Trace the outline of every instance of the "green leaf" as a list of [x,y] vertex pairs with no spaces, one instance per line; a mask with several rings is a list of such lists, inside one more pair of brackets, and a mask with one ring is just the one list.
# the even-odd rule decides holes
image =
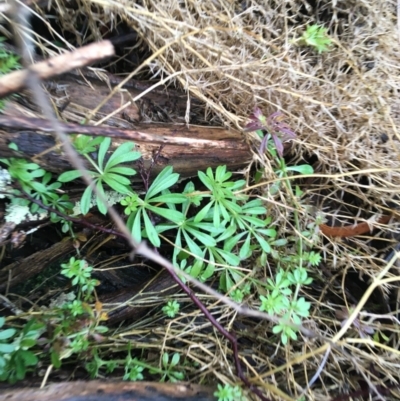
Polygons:
[[[113,159],[114,153],[111,157],[106,166],[106,170],[114,168],[120,164],[134,161],[140,159],[142,155],[141,154],[140,152],[134,152],[130,151],[127,153],[119,156]],[[119,150],[119,149],[120,148],[116,149]]]
[[147,236],[152,244],[156,247],[160,247],[161,244],[159,236],[145,210],[143,212],[143,216],[145,225],[145,229]]
[[230,225],[225,229],[224,229],[221,235],[222,236],[219,236],[217,240],[220,241],[228,240],[233,237],[237,229],[236,223],[235,225],[234,223]]
[[135,152],[131,151],[133,150],[135,146],[133,142],[126,142],[122,144],[118,146],[118,147],[113,153],[110,157],[107,164],[107,168],[109,168],[122,163],[127,162],[133,161],[138,159],[142,156],[140,152]]
[[204,254],[201,249],[193,240],[187,233],[187,232],[183,230],[183,235],[191,253],[200,258],[204,258]]
[[180,358],[180,354],[178,353],[174,353],[174,354],[171,361],[170,366],[172,367],[176,366],[179,362]]
[[[103,181],[110,187],[115,191],[123,195],[128,194],[132,191],[130,189],[127,185],[131,183],[130,182],[127,178],[127,184],[124,184],[120,182],[122,180],[115,180],[114,177],[110,177],[107,175],[108,176],[104,176]],[[119,176],[118,177],[124,178],[126,177]]]
[[161,216],[167,219],[168,220],[172,221],[177,224],[181,224],[185,219],[185,217],[181,212],[174,210],[158,207],[150,205],[147,205],[146,208],[152,212]]
[[239,255],[239,257],[243,260],[247,258],[251,255],[250,244],[250,234],[249,234],[246,239],[243,245],[240,250]]
[[58,181],[63,182],[69,182],[74,180],[82,176],[82,173],[78,170],[71,170],[73,171],[68,171],[63,173],[58,177]]
[[21,342],[20,341],[20,346],[25,348],[29,348],[33,347],[36,343],[36,340],[31,338],[23,338]]
[[104,137],[98,136],[100,137],[95,137],[93,140],[91,136],[81,134],[77,134],[73,140],[73,144],[78,153],[82,155],[96,151],[96,146],[103,142]]
[[182,194],[172,193],[167,193],[169,194],[165,194],[152,198],[151,197],[151,202],[158,203],[165,203],[180,204],[186,202],[187,200],[186,196]]
[[210,202],[201,209],[197,214],[194,219],[194,222],[197,223],[203,220],[209,211],[213,204],[213,202]]
[[141,233],[141,215],[142,211],[143,210],[139,209],[134,218],[133,225],[132,223],[132,228],[131,232],[133,237],[135,240],[135,241],[140,242],[142,238]]
[[61,361],[59,357],[59,354],[54,351],[52,351],[51,354],[51,362],[53,366],[57,369],[61,367]]
[[200,279],[200,280],[205,281],[207,280],[214,275],[215,269],[215,264],[213,263],[209,263],[206,267],[206,268],[202,273]]
[[179,174],[175,173],[172,173],[173,169],[172,166],[167,166],[161,171],[152,184],[149,189],[145,197],[146,201],[150,199],[159,193],[175,184],[179,179]]
[[105,215],[107,212],[107,207],[106,203],[101,199],[106,199],[106,197],[104,189],[100,180],[99,180],[96,185],[96,191],[97,189],[96,198],[96,202],[98,209],[101,213]]
[[6,344],[0,343],[0,353],[6,354],[7,353],[11,353],[15,350],[15,346],[12,344]]
[[162,357],[162,364],[164,368],[168,368],[169,357],[168,353],[164,353]]
[[16,331],[16,330],[11,328],[9,329],[8,329],[0,331],[0,340],[4,340],[10,338],[15,335]]
[[204,244],[205,246],[214,247],[216,246],[216,241],[211,236],[193,228],[187,226],[186,225],[185,230],[189,233],[195,238]]
[[246,221],[252,225],[256,227],[265,227],[265,221],[260,219],[256,217],[245,215],[240,215],[241,219]]
[[113,181],[115,181],[120,184],[125,185],[125,186],[130,184],[130,179],[122,175],[117,174],[110,172],[108,172],[102,177],[105,182],[106,180],[110,182]]
[[277,234],[276,230],[274,229],[257,229],[257,232],[272,238],[275,238]]
[[204,264],[203,261],[199,260],[196,260],[192,267],[191,266],[190,272],[189,272],[192,277],[197,278],[198,278],[200,274]]
[[204,172],[199,171],[198,174],[199,179],[200,179],[205,186],[211,191],[213,191],[213,180],[212,180],[203,173]]
[[220,210],[221,208],[221,213],[224,209],[226,210],[221,204],[216,202],[214,208],[213,218],[213,222],[214,226],[218,228],[219,227],[221,226],[221,217]]
[[40,193],[44,193],[48,191],[47,190],[46,186],[39,182],[33,181],[31,183],[30,181],[30,186],[36,191]]
[[38,359],[31,351],[23,350],[21,351],[20,352],[21,356],[25,364],[25,366],[33,366],[37,364],[38,363]]
[[306,175],[310,175],[314,173],[312,166],[305,164],[306,165],[302,165],[296,166],[286,167],[286,171],[295,171],[301,174]]
[[217,252],[224,258],[227,263],[233,266],[237,266],[240,264],[240,260],[238,256],[226,251],[222,249],[218,249],[217,247]]
[[93,191],[91,186],[88,186],[85,190],[82,196],[80,205],[81,211],[82,214],[85,215],[89,212],[91,199],[92,199],[92,193]]
[[133,169],[129,167],[121,166],[115,166],[117,167],[107,168],[106,170],[107,174],[110,173],[114,173],[122,175],[128,175],[128,176],[137,174],[136,173],[136,170]]
[[[228,252],[231,252],[233,248],[239,241],[247,232],[245,231],[234,235],[230,236],[225,240],[223,249]],[[217,239],[220,240],[220,238]]]
[[111,142],[111,138],[107,137],[106,136],[100,145],[98,153],[98,165],[103,172],[104,169],[103,167],[104,163],[104,159],[107,152],[110,146]]
[[259,235],[255,233],[254,234],[255,237],[259,243],[261,247],[264,252],[269,253],[271,252],[271,248],[267,241]]

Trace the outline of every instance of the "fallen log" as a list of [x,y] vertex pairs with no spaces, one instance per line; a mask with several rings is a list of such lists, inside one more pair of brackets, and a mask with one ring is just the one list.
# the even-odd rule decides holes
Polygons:
[[173,383],[141,382],[131,383],[127,382],[83,381],[74,381],[76,382],[60,383],[54,384],[42,389],[32,389],[2,391],[0,397],[0,401],[98,401],[116,401],[120,400],[131,401],[178,401],[182,400],[189,401],[213,401],[217,399],[213,394],[215,388],[185,383]]
[[[67,134],[84,134],[94,136],[107,136],[113,138],[112,151],[125,141],[133,141],[143,156],[145,168],[149,165],[154,153],[163,145],[161,154],[152,174],[157,174],[165,165],[170,164],[183,177],[197,176],[197,171],[226,164],[230,170],[245,167],[252,158],[251,151],[241,132],[217,127],[182,124],[187,114],[191,122],[205,124],[204,111],[197,100],[188,98],[186,94],[175,90],[159,87],[151,89],[150,84],[134,80],[128,81],[110,97],[110,93],[123,80],[106,73],[94,73],[85,69],[83,72],[73,71],[45,84],[60,120],[67,121],[61,125]],[[42,112],[35,106],[24,107],[12,100],[0,118],[0,157],[20,157],[32,159],[48,171],[60,173],[71,168],[70,164],[64,154],[60,144],[56,144],[52,134],[53,128],[48,120],[37,118]],[[17,154],[7,147],[12,142],[16,143],[20,152]],[[111,98],[97,111],[97,105],[107,97]],[[190,102],[190,114],[186,109]],[[99,76],[106,81],[100,81]],[[28,108],[34,108],[34,113]]]
[[[146,124],[136,125],[134,129],[124,129],[64,123],[62,127],[69,134],[82,134],[94,136],[107,136],[113,138],[112,151],[125,141],[134,141],[145,162],[150,163],[154,153],[159,149],[160,145],[164,146],[157,164],[152,173],[157,174],[166,165],[172,165],[177,172],[183,177],[195,176],[199,170],[204,170],[208,167],[214,168],[220,165],[227,165],[229,169],[241,168],[247,165],[251,159],[251,151],[239,132],[226,130],[222,128],[180,125],[172,124]],[[49,172],[60,173],[71,168],[69,163],[60,145],[56,146],[54,138],[49,134],[53,129],[49,121],[37,118],[0,116],[0,157],[18,157],[33,159]],[[12,142],[18,145],[18,154],[7,146]]]
[[4,267],[0,271],[0,292],[4,292],[8,289],[20,283],[25,282],[30,278],[38,274],[53,262],[58,260],[74,250],[74,245],[72,240],[68,240],[64,241],[61,241],[48,248],[32,254],[24,259],[16,261]]

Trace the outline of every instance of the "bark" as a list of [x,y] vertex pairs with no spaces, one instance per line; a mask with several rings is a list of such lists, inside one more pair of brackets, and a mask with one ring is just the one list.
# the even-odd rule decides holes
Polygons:
[[37,252],[20,261],[17,261],[7,266],[0,270],[0,293],[16,285],[26,281],[30,278],[38,274],[48,266],[74,250],[74,245],[72,240],[68,240],[64,241],[61,241],[46,249]]
[[[63,127],[69,134],[78,133],[96,136],[108,136],[113,138],[112,151],[125,141],[129,140],[135,142],[137,150],[141,152],[145,162],[149,164],[154,154],[162,144],[163,148],[158,163],[155,167],[153,173],[157,173],[165,166],[170,164],[183,177],[195,176],[199,170],[204,170],[208,167],[214,168],[220,165],[227,165],[230,170],[246,166],[251,159],[251,153],[248,145],[244,142],[239,133],[219,128],[165,124],[147,124],[137,125],[135,129],[125,130],[116,128],[87,126],[69,123],[64,123]],[[18,157],[33,159],[49,172],[60,173],[71,168],[70,164],[63,152],[60,145],[56,146],[54,139],[49,133],[52,129],[51,125],[47,120],[35,118],[0,116],[0,157]],[[7,145],[12,142],[17,144],[19,152],[12,151]]]
[[151,401],[215,401],[217,397],[213,396],[214,388],[203,386],[184,383],[169,384],[165,383],[149,382],[144,382],[130,383],[128,382],[82,381],[53,384],[43,389],[31,389],[2,391],[0,397],[0,401]]

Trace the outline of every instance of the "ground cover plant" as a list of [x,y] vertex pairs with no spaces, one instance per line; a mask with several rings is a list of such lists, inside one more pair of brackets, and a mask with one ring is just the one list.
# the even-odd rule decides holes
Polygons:
[[[12,157],[2,157],[2,168],[9,170],[1,190],[8,195],[2,202],[26,207],[34,214],[47,214],[62,235],[73,239],[76,249],[54,267],[68,289],[58,303],[42,298],[40,283],[35,285],[36,299],[27,304],[11,292],[4,295],[25,312],[0,320],[0,378],[8,382],[36,376],[39,366],[46,369],[46,380],[51,382],[53,373],[77,365],[87,377],[114,377],[125,380],[188,381],[214,386],[216,399],[337,400],[372,397],[388,400],[398,389],[398,342],[399,330],[397,296],[398,202],[399,175],[398,154],[399,99],[397,3],[359,0],[331,2],[292,1],[190,2],[145,1],[124,3],[78,0],[72,14],[69,2],[60,2],[49,11],[40,10],[38,15],[46,22],[51,12],[70,42],[51,31],[57,42],[35,36],[43,55],[73,43],[76,47],[115,34],[114,27],[136,33],[136,57],[126,47],[116,65],[104,65],[119,74],[118,68],[157,85],[159,79],[164,84],[187,91],[186,123],[191,123],[194,100],[202,102],[207,122],[240,131],[253,150],[253,161],[239,172],[224,165],[204,170],[186,181],[167,163],[150,179],[140,162],[140,149],[132,142],[112,149],[112,139],[75,135],[74,146],[87,163],[99,197],[89,186],[83,188],[80,171],[50,172],[34,161],[20,158],[16,146]],[[232,342],[194,306],[190,292],[161,296],[150,294],[140,299],[124,301],[129,306],[151,306],[151,313],[140,319],[109,328],[106,319],[117,306],[99,301],[104,279],[98,280],[99,271],[111,267],[119,254],[102,258],[108,238],[82,234],[79,223],[87,212],[102,216],[106,213],[104,197],[115,204],[136,241],[144,240],[182,272],[180,278],[208,308],[210,315],[238,340]],[[63,114],[62,92],[55,101],[59,115],[68,120],[89,122],[96,112]],[[223,300],[194,289],[190,276],[228,298]],[[115,235],[114,229],[102,225],[104,235]],[[135,188],[140,176],[145,190]],[[150,264],[140,259],[138,265]]]
[[[169,239],[174,244],[172,259],[175,266],[201,281],[218,278],[220,291],[231,296],[236,302],[242,302],[250,293],[259,297],[260,311],[265,311],[279,320],[272,330],[285,345],[290,339],[297,340],[296,327],[302,325],[302,319],[308,317],[311,304],[298,294],[301,289],[312,282],[303,264],[318,265],[321,256],[313,251],[308,252],[315,244],[311,241],[306,245],[300,240],[293,240],[294,252],[283,255],[280,249],[291,242],[286,239],[278,239],[276,230],[269,227],[271,219],[262,199],[252,198],[244,192],[245,180],[231,181],[232,175],[224,166],[198,173],[200,182],[206,190],[196,190],[192,181],[187,182],[181,194],[172,191],[180,176],[169,166],[163,169],[147,189],[143,199],[129,187],[129,180],[119,174],[134,175],[137,171],[122,164],[139,159],[141,153],[133,151],[135,144],[127,142],[106,157],[111,142],[109,138],[94,138],[77,136],[73,144],[78,152],[87,157],[97,171],[92,174],[100,194],[106,195],[102,182],[125,197],[120,202],[128,216],[127,225],[138,242],[145,238],[156,248],[161,247],[161,239]],[[88,357],[86,366],[92,377],[98,377],[100,368],[113,370],[121,366],[125,368],[123,379],[140,380],[144,378],[142,372],[146,368],[152,373],[162,373],[162,380],[183,380],[184,374],[172,369],[179,363],[180,354],[176,352],[169,363],[168,353],[163,353],[162,364],[165,370],[158,370],[147,363],[131,357],[130,348],[125,359],[104,360],[99,357],[98,341],[109,330],[100,324],[96,316],[96,307],[87,302],[95,302],[94,294],[98,281],[92,278],[93,267],[84,260],[71,257],[68,263],[61,264],[61,274],[70,279],[77,291],[57,309],[49,309],[41,315],[37,337],[43,333],[42,345],[49,347],[49,367],[60,368],[62,360],[84,351],[92,353],[92,358]],[[82,176],[79,171],[68,171],[61,174],[55,182],[51,182],[52,176],[37,165],[22,159],[13,158],[0,160],[8,167],[12,184],[16,189],[4,193],[14,204],[28,206],[32,212],[48,212],[52,217],[52,221],[61,223],[62,231],[67,226],[71,234],[75,236],[68,216],[74,213],[74,205],[64,193],[62,200],[57,194],[63,183],[78,179]],[[269,254],[279,262],[279,271],[265,283],[260,280],[257,273],[253,274],[244,273],[240,268],[241,262],[250,258],[255,253],[264,264]],[[268,148],[277,161],[280,175],[287,177],[294,171],[312,173],[310,165],[287,167],[270,141]],[[24,378],[26,369],[31,365],[35,365],[40,361],[33,353],[30,358],[20,362],[21,373],[15,377],[4,374],[3,379],[15,380]],[[3,372],[10,371],[19,348],[12,343],[7,346],[13,351],[3,356]],[[80,202],[80,213],[84,215],[88,213],[92,200],[92,190],[89,186],[83,193]],[[162,311],[169,317],[175,317],[179,310],[179,304],[174,300],[168,302]],[[89,319],[76,333],[76,319],[89,314]],[[108,212],[97,195],[95,203],[100,213]],[[50,339],[42,331],[50,325],[55,325]],[[36,321],[37,317],[28,321],[21,330],[21,334]],[[9,338],[16,329],[4,330],[4,338]],[[98,150],[95,163],[87,154]],[[189,213],[192,204],[198,209],[197,214]],[[294,197],[290,180],[286,180],[286,184]],[[158,214],[162,219],[158,225],[153,220]],[[310,232],[302,230],[302,234],[311,238]],[[276,137],[285,134],[275,130]],[[99,319],[108,319],[105,312]],[[300,230],[298,215],[295,222]],[[47,354],[42,350],[42,359]],[[265,135],[269,131],[265,125]]]

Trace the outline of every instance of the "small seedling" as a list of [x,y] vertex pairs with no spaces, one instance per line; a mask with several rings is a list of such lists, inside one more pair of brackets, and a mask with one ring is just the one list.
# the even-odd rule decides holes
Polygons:
[[294,41],[295,43],[297,42],[301,45],[305,45],[314,47],[319,53],[323,52],[328,51],[332,43],[332,40],[327,33],[327,28],[317,25],[309,25],[306,30],[300,38]]
[[295,138],[296,136],[295,132],[284,121],[285,115],[280,112],[275,112],[268,117],[266,117],[258,107],[255,107],[254,111],[250,116],[250,122],[245,126],[244,131],[249,132],[255,131],[262,139],[260,150],[261,154],[265,151],[269,138],[272,137],[276,151],[281,158],[283,155],[283,142]]
[[[29,369],[37,365],[38,361],[39,361],[37,357],[30,349],[36,345],[37,340],[44,330],[44,325],[35,321],[36,320],[32,319],[24,325],[22,329],[18,330],[14,329],[8,329],[0,331],[0,341],[8,340],[5,342],[0,344],[0,381],[9,381],[10,383],[14,383],[25,378],[25,376]],[[4,318],[0,318],[0,327],[2,327],[4,323]],[[11,344],[10,342],[12,337],[14,337]]]
[[165,305],[162,309],[165,315],[171,318],[174,318],[179,311],[180,307],[180,304],[175,300],[171,301],[168,301],[167,305]]
[[220,384],[218,384],[218,389],[215,393],[214,391],[214,396],[218,397],[218,401],[240,401],[245,400],[245,397],[243,396],[241,388],[238,386],[233,386],[229,384],[225,384],[224,386]]

